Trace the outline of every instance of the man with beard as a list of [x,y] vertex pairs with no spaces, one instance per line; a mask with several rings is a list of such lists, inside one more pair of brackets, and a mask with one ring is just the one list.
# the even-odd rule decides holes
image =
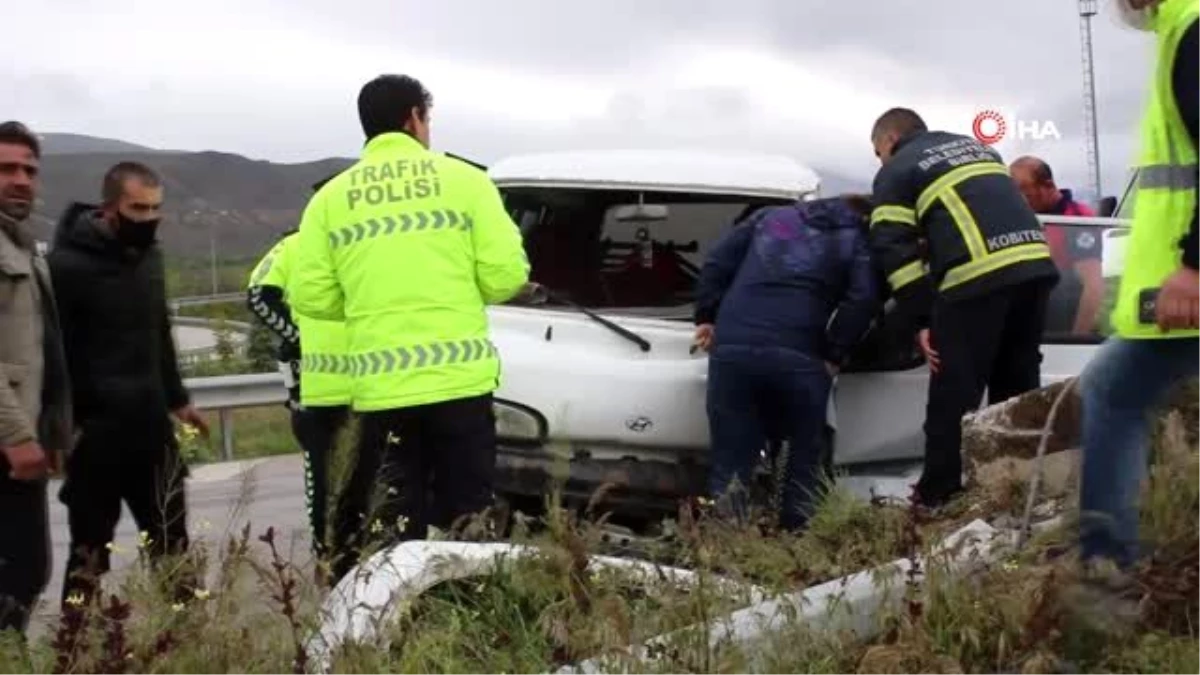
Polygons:
[[44,260],[38,256],[26,224],[36,198],[40,145],[31,131],[17,121],[0,124],[0,337],[0,463],[0,590],[0,630],[13,629],[23,632],[28,624],[30,611],[49,580],[50,548],[46,486],[47,471],[54,462],[54,452],[68,449],[72,433],[66,372],[49,279]]
[[90,601],[100,575],[109,569],[109,545],[120,517],[122,500],[128,505],[152,558],[183,553],[188,545],[183,479],[187,473],[175,442],[170,414],[207,434],[207,424],[191,405],[178,370],[166,301],[162,256],[155,239],[164,192],[157,174],[142,164],[122,161],[104,175],[101,206],[72,203],[59,222],[49,262],[61,309],[63,330],[80,435],[66,469],[66,479],[59,497],[68,507],[71,544],[63,593],[64,605]]

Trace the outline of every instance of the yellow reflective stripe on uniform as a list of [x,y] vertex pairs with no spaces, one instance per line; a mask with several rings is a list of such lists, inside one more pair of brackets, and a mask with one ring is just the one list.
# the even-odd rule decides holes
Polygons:
[[1138,172],[1137,185],[1138,189],[1162,189],[1181,190],[1196,189],[1200,183],[1200,165],[1194,164],[1189,165],[1171,164],[1158,164],[1139,167]]
[[981,259],[965,263],[948,271],[945,276],[940,286],[940,290],[947,290],[954,287],[1013,264],[1050,257],[1049,247],[1042,242],[1018,245],[992,253]]
[[888,276],[887,280],[893,291],[897,291],[903,287],[920,279],[926,275],[925,266],[923,260],[916,260],[901,267]]
[[496,347],[488,339],[468,339],[402,347],[354,355],[320,354],[310,354],[302,357],[302,369],[312,373],[347,374],[354,376],[375,375],[420,368],[443,366],[474,362],[497,356]]
[[977,223],[971,214],[969,209],[953,187],[949,187],[941,194],[941,200],[953,219],[963,241],[967,247],[972,260],[978,260],[988,256],[988,251]]
[[872,212],[869,226],[873,227],[879,222],[886,220],[916,226],[916,213],[914,209],[908,207],[896,205],[883,205],[875,208]]
[[953,169],[926,187],[918,197],[916,204],[916,210],[918,218],[923,216],[925,212],[941,195],[947,188],[952,188],[962,181],[978,176],[995,174],[1009,176],[1008,170],[1002,165],[991,162],[971,164]]
[[330,232],[328,236],[332,248],[344,246],[382,235],[389,236],[398,233],[429,231],[445,229],[468,230],[473,224],[469,213],[446,209],[434,209],[412,213],[398,213],[394,216],[383,216],[352,224]]

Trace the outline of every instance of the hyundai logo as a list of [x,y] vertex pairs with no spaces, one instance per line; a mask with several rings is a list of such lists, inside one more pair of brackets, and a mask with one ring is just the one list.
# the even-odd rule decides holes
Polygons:
[[642,416],[630,418],[626,421],[626,425],[629,430],[636,432],[644,432],[652,428],[653,423],[649,418]]

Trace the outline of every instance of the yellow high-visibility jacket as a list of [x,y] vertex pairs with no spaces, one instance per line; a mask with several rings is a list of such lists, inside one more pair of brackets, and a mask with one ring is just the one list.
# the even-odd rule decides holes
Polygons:
[[289,292],[292,307],[301,314],[322,319],[346,321],[348,356],[325,365],[330,369],[352,375],[352,406],[357,411],[368,412],[421,405],[485,394],[498,388],[501,362],[490,339],[485,305],[502,303],[514,297],[528,281],[529,266],[520,234],[489,177],[468,163],[430,151],[405,133],[386,133],[367,142],[359,162],[322,186],[306,207],[298,233],[298,251]]
[[[278,241],[259,262],[251,273],[248,289],[251,310],[284,341],[298,346],[300,352],[299,375],[299,403],[305,407],[346,405],[350,403],[350,375],[319,367],[326,362],[344,360],[346,355],[346,332],[343,322],[309,318],[291,309],[288,289],[295,267],[297,235],[291,234]],[[283,308],[276,309],[265,293],[265,288],[276,288],[282,295]]]
[[1142,122],[1141,145],[1132,229],[1125,249],[1124,268],[1111,321],[1118,337],[1133,339],[1174,338],[1200,335],[1196,329],[1180,329],[1162,332],[1153,321],[1139,320],[1143,292],[1157,290],[1181,265],[1180,239],[1188,232],[1197,209],[1198,163],[1197,151],[1185,126],[1172,89],[1172,70],[1181,39],[1187,29],[1200,15],[1196,0],[1166,0],[1157,6],[1154,23],[1158,46],[1154,80]]

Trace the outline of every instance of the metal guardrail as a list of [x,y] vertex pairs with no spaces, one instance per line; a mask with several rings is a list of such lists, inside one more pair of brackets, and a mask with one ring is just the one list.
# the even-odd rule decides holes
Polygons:
[[223,325],[233,331],[248,333],[252,328],[251,323],[224,319],[217,319],[205,317],[175,316],[170,318],[173,325],[208,328],[214,330]]
[[275,404],[282,404],[288,399],[282,374],[276,373],[260,373],[207,377],[187,378],[183,381],[191,395],[193,405],[199,410],[217,410],[222,439],[222,456],[226,461],[233,459],[234,437],[232,411],[239,408],[257,407]]
[[240,292],[233,292],[229,293],[201,296],[189,296],[173,298],[168,300],[168,304],[174,308],[185,306],[193,306],[231,302],[242,300],[246,297],[244,293]]

